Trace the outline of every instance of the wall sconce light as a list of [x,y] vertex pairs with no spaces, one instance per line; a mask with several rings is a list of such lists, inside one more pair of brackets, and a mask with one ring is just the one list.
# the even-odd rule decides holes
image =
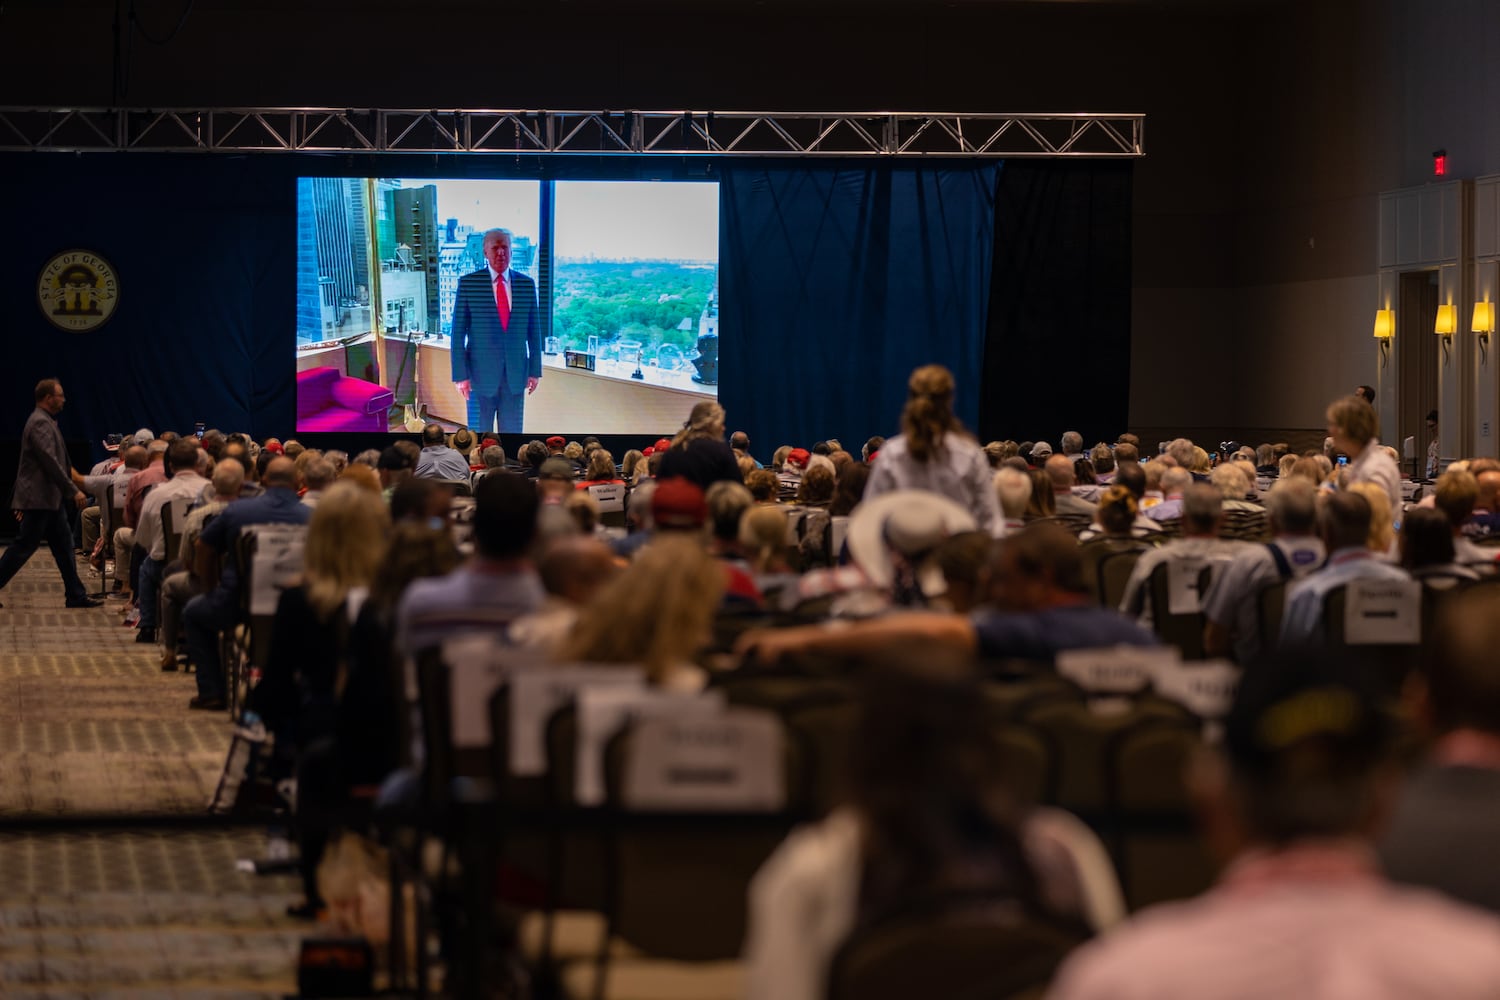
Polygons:
[[1446,363],[1451,349],[1453,335],[1456,331],[1456,307],[1451,304],[1438,306],[1434,328],[1434,332],[1442,338],[1442,344],[1444,360]]
[[1452,337],[1456,331],[1456,306],[1450,305],[1440,305],[1437,310],[1434,332],[1438,335],[1448,338]]
[[1494,331],[1495,315],[1493,302],[1475,302],[1471,326],[1472,332],[1480,334],[1482,338],[1487,340],[1489,335]]
[[1389,355],[1391,341],[1394,335],[1394,311],[1390,309],[1379,309],[1376,313],[1374,328],[1374,336],[1379,343],[1380,363],[1383,369],[1386,365]]
[[1470,330],[1477,334],[1481,355],[1481,362],[1487,361],[1487,348],[1490,336],[1494,330],[1495,322],[1495,308],[1493,303],[1485,301],[1475,302]]

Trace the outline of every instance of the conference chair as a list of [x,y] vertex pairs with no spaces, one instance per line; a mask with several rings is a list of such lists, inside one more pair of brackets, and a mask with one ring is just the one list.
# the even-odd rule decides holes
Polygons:
[[183,533],[190,504],[190,498],[183,497],[174,499],[162,506],[161,511],[165,549],[164,565],[178,561]]
[[1407,676],[1419,665],[1422,650],[1420,634],[1412,643],[1351,643],[1346,633],[1346,619],[1348,586],[1333,588],[1324,598],[1323,615],[1325,642],[1330,647],[1343,649],[1358,654],[1359,658],[1371,668],[1382,682],[1387,693],[1393,698],[1399,696]]
[[1140,698],[1115,704],[1115,710],[1101,712],[1098,701],[1051,699],[1028,709],[1021,720],[1026,727],[1039,732],[1056,754],[1055,777],[1048,802],[1074,812],[1102,833],[1112,833],[1111,812],[1113,805],[1110,761],[1123,733],[1160,724],[1192,725],[1192,715],[1184,708],[1155,698]]
[[600,523],[607,528],[623,529],[627,527],[626,508],[627,487],[623,483],[598,483],[585,488],[599,505]]
[[1228,540],[1236,540],[1252,542],[1263,542],[1269,537],[1267,516],[1264,509],[1232,508],[1225,511],[1219,537]]
[[989,893],[974,891],[918,902],[909,908],[856,931],[839,950],[831,966],[827,995],[830,1000],[978,1000],[1017,1000],[1040,997],[1068,953],[1088,938],[1085,928],[1028,910],[998,890]]
[[238,708],[265,667],[271,646],[279,589],[301,575],[307,526],[288,524],[259,524],[245,526],[238,536],[232,554],[238,572],[239,625],[230,629],[223,662],[229,689],[229,710],[232,718],[237,718]]
[[1120,730],[1106,751],[1109,768],[1109,812],[1117,830],[1117,857],[1121,883],[1132,911],[1162,901],[1193,897],[1207,889],[1214,879],[1215,863],[1198,832],[1185,778],[1188,763],[1201,745],[1201,721],[1184,716],[1164,717]]
[[1256,593],[1258,631],[1261,651],[1268,652],[1274,650],[1279,642],[1282,618],[1284,613],[1287,581],[1283,580],[1266,585]]
[[572,962],[562,969],[563,996],[577,1000],[669,996],[730,1000],[743,994],[742,950],[746,924],[745,900],[751,880],[795,822],[802,783],[800,745],[786,735],[776,716],[755,709],[733,708],[722,714],[686,719],[663,717],[637,719],[611,739],[604,755],[609,823],[605,829],[608,854],[606,933],[592,962]]
[[1118,607],[1124,595],[1125,586],[1138,557],[1151,546],[1145,540],[1104,537],[1096,537],[1082,544],[1079,549],[1085,582],[1089,589],[1103,607]]
[[1206,619],[1201,610],[1201,599],[1206,594],[1213,572],[1213,565],[1206,565],[1199,571],[1196,587],[1199,611],[1174,614],[1170,611],[1170,567],[1164,562],[1153,569],[1147,584],[1151,597],[1151,610],[1154,630],[1164,643],[1175,646],[1180,650],[1184,659],[1200,659],[1204,658],[1203,635]]

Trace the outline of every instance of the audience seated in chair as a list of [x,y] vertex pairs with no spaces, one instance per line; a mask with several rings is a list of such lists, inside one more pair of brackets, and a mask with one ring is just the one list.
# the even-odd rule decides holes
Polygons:
[[1500,913],[1500,871],[1489,862],[1500,827],[1500,677],[1494,669],[1495,650],[1500,647],[1500,593],[1487,586],[1454,595],[1442,608],[1432,647],[1406,694],[1409,707],[1431,741],[1424,762],[1406,779],[1380,846],[1382,865],[1393,880],[1434,889],[1454,899]]
[[[1207,567],[1211,577],[1217,574],[1236,554],[1243,543],[1218,538],[1222,520],[1222,497],[1218,490],[1206,483],[1195,483],[1186,488],[1182,502],[1183,537],[1171,540],[1141,556],[1131,574],[1119,610],[1134,617],[1149,628],[1158,617],[1168,614],[1168,608],[1155,608],[1150,583],[1153,572],[1160,566],[1169,566],[1175,562],[1202,564]],[[1174,476],[1182,470],[1171,470],[1167,475]],[[1200,603],[1206,590],[1198,595]]]
[[316,874],[327,831],[314,815],[323,804],[316,795],[321,783],[303,779],[307,764],[322,768],[331,757],[339,700],[348,682],[351,632],[369,588],[384,561],[391,517],[381,498],[349,482],[334,486],[311,515],[304,552],[304,568],[300,582],[282,591],[277,604],[269,652],[261,681],[252,689],[247,702],[247,722],[257,717],[274,736],[275,753],[284,770],[299,775],[297,803],[301,872],[308,911],[319,908]]
[[535,486],[518,475],[498,471],[484,477],[475,489],[473,524],[475,554],[468,562],[443,577],[416,581],[403,596],[395,616],[398,647],[409,657],[440,645],[445,638],[472,632],[503,633],[513,621],[540,608],[546,594],[529,555],[537,530],[538,496]]
[[1438,581],[1450,581],[1456,583],[1477,581],[1481,576],[1474,568],[1455,562],[1455,536],[1449,516],[1441,509],[1416,508],[1407,512],[1402,527],[1399,542],[1401,556],[1400,564],[1413,578],[1441,585]]
[[1405,570],[1382,560],[1370,547],[1370,531],[1373,518],[1371,503],[1360,493],[1351,490],[1332,493],[1323,498],[1319,511],[1319,531],[1328,555],[1326,564],[1300,581],[1289,590],[1281,630],[1281,644],[1285,646],[1302,643],[1321,644],[1324,638],[1324,600],[1329,592],[1356,579],[1408,580]]
[[[1096,837],[1072,815],[1023,801],[1006,780],[1008,760],[978,690],[972,665],[956,657],[906,648],[905,666],[884,668],[871,677],[852,747],[853,764],[847,804],[814,826],[795,831],[760,870],[751,886],[746,951],[749,1000],[820,1000],[827,995],[830,967],[840,946],[851,933],[948,898],[968,900],[972,905],[1010,905],[1029,915],[1064,919],[1100,931],[1120,920],[1124,907],[1108,859]],[[941,964],[941,951],[926,958]]]
[[613,663],[643,665],[650,684],[669,690],[691,692],[703,689],[708,675],[692,661],[695,654],[709,643],[713,618],[725,589],[725,577],[718,560],[709,555],[698,540],[682,532],[669,532],[645,547],[627,567],[602,585],[568,637],[557,646],[555,656],[561,662]]
[[1262,654],[1258,596],[1263,589],[1278,583],[1287,584],[1302,579],[1322,565],[1327,555],[1322,541],[1317,534],[1317,496],[1315,488],[1303,479],[1289,478],[1276,482],[1267,499],[1267,515],[1272,541],[1262,545],[1239,546],[1229,563],[1213,578],[1203,602],[1206,619],[1204,646],[1207,657],[1230,656],[1242,665],[1254,663]]
[[854,657],[875,656],[892,643],[911,640],[994,659],[1052,660],[1059,650],[1117,645],[1156,645],[1155,637],[1116,611],[1095,606],[1086,591],[1076,543],[1067,532],[1053,525],[1034,525],[1000,541],[993,552],[988,576],[989,604],[968,615],[933,612],[911,612],[874,619],[846,629],[830,630],[817,626],[754,630],[739,638],[737,650],[769,663],[799,651]]
[[[300,503],[295,492],[295,473],[293,461],[277,456],[266,467],[264,495],[230,504],[202,530],[197,548],[198,572],[205,582],[205,592],[191,599],[184,609],[183,618],[191,659],[196,668],[198,694],[188,706],[197,709],[222,709],[227,707],[228,687],[217,641],[219,630],[232,628],[238,619],[241,582],[230,558],[243,530],[255,524],[307,524],[314,512]],[[214,576],[215,556],[223,566],[219,576]]]
[[1269,661],[1244,676],[1229,717],[1222,754],[1202,757],[1190,778],[1210,840],[1228,863],[1216,887],[1197,899],[1151,907],[1069,958],[1049,994],[1054,1000],[1218,996],[1488,997],[1500,975],[1500,920],[1426,893],[1391,884],[1379,872],[1371,846],[1391,791],[1393,732],[1377,683],[1360,664],[1324,650],[1308,650]]
[[422,430],[422,449],[413,472],[416,477],[421,478],[467,483],[471,472],[467,458],[448,444],[446,433],[441,424],[427,423]]

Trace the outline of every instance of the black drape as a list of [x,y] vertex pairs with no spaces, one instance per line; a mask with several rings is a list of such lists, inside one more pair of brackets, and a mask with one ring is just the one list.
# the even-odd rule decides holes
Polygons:
[[1126,429],[1130,377],[1131,271],[1131,164],[1118,161],[1010,161],[1000,174],[995,204],[994,255],[979,423],[980,439],[1048,440],[1055,449],[1062,431],[1079,430],[1087,443],[1113,440]]
[[955,373],[959,416],[972,428],[978,409],[978,376],[983,349],[991,258],[995,164],[832,164],[802,161],[791,163],[732,163],[722,167],[721,268],[721,397],[733,429],[747,429],[761,458],[781,444],[806,445],[834,435],[853,451],[871,434],[897,434],[908,372],[924,363],[944,363]]

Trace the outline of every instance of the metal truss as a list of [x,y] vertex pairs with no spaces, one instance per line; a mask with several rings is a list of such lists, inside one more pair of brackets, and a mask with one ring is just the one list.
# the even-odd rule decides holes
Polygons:
[[0,151],[103,152],[288,152],[695,155],[805,157],[1046,157],[1131,158],[1143,156],[1144,114],[974,114],[645,111],[362,110],[298,108],[144,109],[0,108]]

